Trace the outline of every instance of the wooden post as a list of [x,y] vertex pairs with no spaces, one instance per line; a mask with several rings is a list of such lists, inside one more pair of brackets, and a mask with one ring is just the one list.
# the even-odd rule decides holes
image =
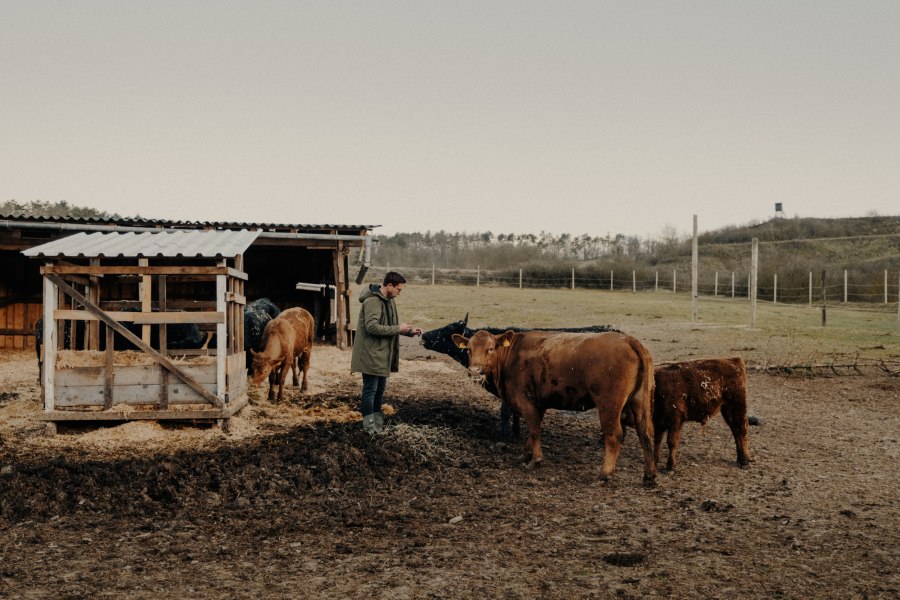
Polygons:
[[[216,395],[222,403],[227,402],[226,385],[226,360],[228,348],[227,337],[227,317],[216,325],[217,340],[216,357]],[[226,296],[227,286],[226,275],[216,275],[216,309],[220,314],[227,315]],[[227,267],[227,260],[223,259],[218,261],[218,267]]]
[[846,304],[848,300],[848,272],[845,268],[844,273],[844,293],[843,302]]
[[53,316],[58,304],[58,289],[49,278],[44,277],[43,284],[43,359],[41,375],[42,379],[44,410],[49,413],[55,409],[54,375],[58,340],[56,323]]
[[431,285],[434,286],[435,284],[435,267],[434,262],[432,266],[432,270]]
[[634,269],[632,272],[632,275],[633,293],[636,293],[636,273]]
[[519,289],[522,289],[523,287],[523,271],[520,267],[519,272]]
[[[105,368],[104,379],[104,408],[108,410],[113,406],[114,400],[113,390],[115,370],[114,369],[114,346],[115,330],[107,325],[106,330]],[[164,368],[163,372],[168,372]]]
[[888,270],[884,270],[884,303],[887,304],[888,302]]
[[477,268],[476,283],[476,287],[480,287],[480,265],[478,265]]
[[698,291],[698,222],[697,215],[693,215],[692,259],[691,282],[691,318],[692,322],[696,322],[698,317],[697,313]]
[[827,309],[826,294],[826,272],[824,269],[821,274],[822,294],[822,309],[821,324],[823,327],[826,326],[827,320],[826,313]]
[[[152,313],[152,275],[142,275],[139,286],[139,295],[141,303],[141,311],[145,313]],[[146,324],[141,327],[141,337],[143,342],[149,346],[151,343],[151,325]],[[139,258],[138,265],[142,267],[150,266],[148,258]]]
[[575,270],[576,269],[572,268],[571,273],[571,289],[575,291]]
[[731,296],[733,300],[735,297],[735,275],[734,271],[732,271],[731,276]]
[[347,335],[345,311],[345,305],[343,297],[344,290],[342,273],[343,251],[343,242],[339,241],[337,250],[333,251],[333,267],[335,286],[334,297],[336,332],[336,344],[339,349],[346,349],[347,345]]
[[813,274],[811,270],[809,273],[809,307],[813,306],[812,305],[813,291]]
[[673,294],[677,292],[677,269],[673,269]]
[[614,287],[614,272],[612,269],[610,272],[610,291],[613,291]]
[[750,328],[755,328],[756,324],[757,308],[757,288],[758,250],[758,238],[752,238],[751,264],[750,283],[751,316],[750,323]]
[[655,284],[654,291],[657,292],[658,292],[659,275],[658,271],[659,270],[655,271]]
[[773,304],[777,303],[777,291],[778,279],[777,274],[774,274],[774,283],[773,300]]
[[[160,405],[163,410],[168,410],[169,406],[168,388],[169,380],[169,371],[161,367],[160,371],[162,379],[160,393]],[[167,310],[167,293],[166,289],[167,275],[160,275],[158,278],[158,295],[159,311],[164,314]],[[167,324],[159,324],[159,351],[162,356],[167,356]]]
[[718,281],[718,272],[716,271],[714,275],[714,297],[717,297]]
[[[87,349],[96,351],[100,349],[100,335],[99,333],[100,325],[99,321],[92,320],[87,322]],[[89,288],[87,296],[93,303],[99,304],[100,300],[100,278],[97,276],[89,276]],[[100,262],[99,258],[90,258],[90,266],[99,266]]]

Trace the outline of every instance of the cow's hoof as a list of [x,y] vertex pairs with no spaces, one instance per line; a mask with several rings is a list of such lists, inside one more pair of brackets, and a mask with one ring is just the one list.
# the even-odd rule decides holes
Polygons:
[[750,463],[748,462],[739,462],[738,465],[742,470],[748,470],[750,467]]
[[652,488],[657,487],[657,481],[655,477],[650,477],[644,476],[643,481],[643,486],[648,488]]
[[542,461],[538,460],[539,461],[530,461],[528,462],[524,465],[526,470],[533,470],[540,466]]

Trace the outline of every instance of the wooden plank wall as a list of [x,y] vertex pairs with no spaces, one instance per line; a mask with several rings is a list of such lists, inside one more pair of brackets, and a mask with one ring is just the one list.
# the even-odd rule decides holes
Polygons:
[[[33,349],[35,344],[33,333],[35,323],[41,316],[42,305],[31,303],[16,303],[0,307],[0,349]],[[16,333],[22,331],[28,334]]]

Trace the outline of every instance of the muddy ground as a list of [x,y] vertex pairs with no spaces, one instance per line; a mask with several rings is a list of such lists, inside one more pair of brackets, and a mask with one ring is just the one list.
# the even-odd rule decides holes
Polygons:
[[875,371],[843,377],[750,374],[750,412],[762,421],[749,432],[754,464],[745,471],[736,466],[733,442],[723,419],[686,426],[677,474],[660,474],[657,488],[642,486],[639,444],[631,432],[610,483],[600,483],[599,425],[594,413],[549,412],[544,424],[544,465],[531,472],[520,466],[521,442],[497,441],[498,401],[467,381],[461,366],[407,345],[399,374],[390,379],[387,396],[393,411],[386,434],[371,438],[362,431],[355,409],[360,382],[349,374],[349,353],[322,346],[314,350],[309,394],[303,397],[292,387],[284,404],[270,404],[259,389],[226,434],[217,428],[134,422],[112,427],[65,428],[48,438],[41,423],[36,366],[31,352],[0,352],[0,597],[19,598],[527,598],[893,598],[898,597],[900,378]]

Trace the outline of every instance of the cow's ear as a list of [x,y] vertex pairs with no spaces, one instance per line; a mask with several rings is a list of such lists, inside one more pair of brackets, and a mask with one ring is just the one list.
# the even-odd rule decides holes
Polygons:
[[463,336],[459,334],[452,334],[452,339],[454,343],[458,348],[462,349],[466,349],[468,344],[468,339]]
[[516,332],[509,330],[500,335],[499,342],[502,347],[509,347],[512,339]]

